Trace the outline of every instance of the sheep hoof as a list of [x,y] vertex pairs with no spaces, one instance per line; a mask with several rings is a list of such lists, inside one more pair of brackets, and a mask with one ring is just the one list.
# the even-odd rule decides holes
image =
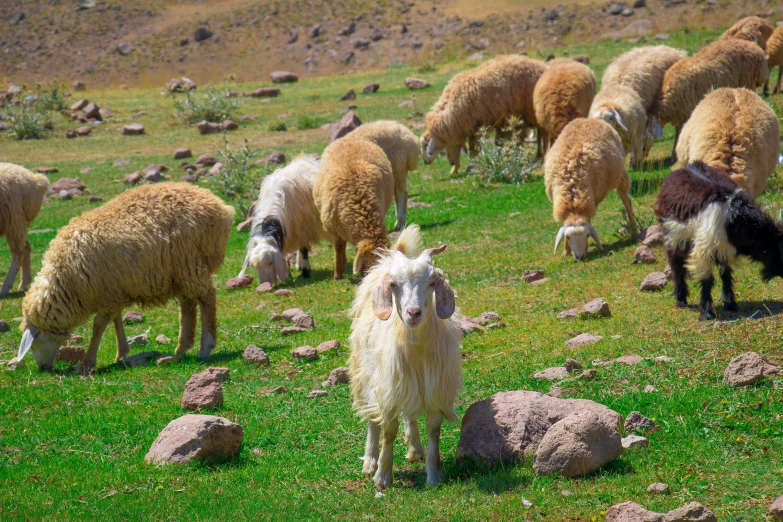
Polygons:
[[436,472],[428,473],[426,483],[428,487],[434,487],[439,485],[443,480],[443,474],[440,470]]
[[686,300],[676,300],[676,306],[679,308],[686,308],[688,305]]
[[96,361],[91,361],[83,360],[80,364],[79,369],[79,373],[83,376],[89,376],[93,374],[93,369],[96,364]]
[[406,458],[409,462],[423,462],[425,459],[423,452],[421,450],[414,448],[410,448],[407,453]]
[[368,477],[375,474],[377,470],[378,466],[377,459],[366,457],[364,457],[364,463],[362,469],[363,474]]
[[380,470],[374,475],[374,483],[378,489],[384,489],[390,485],[392,477],[391,471],[385,473],[381,473]]
[[728,302],[724,302],[724,310],[727,312],[735,313],[739,311],[738,306],[736,302],[730,302],[732,301]]
[[713,311],[703,311],[700,313],[699,320],[701,321],[705,321],[717,319]]
[[310,278],[311,276],[311,269],[309,268],[303,268],[302,267],[301,272],[302,277],[306,278]]

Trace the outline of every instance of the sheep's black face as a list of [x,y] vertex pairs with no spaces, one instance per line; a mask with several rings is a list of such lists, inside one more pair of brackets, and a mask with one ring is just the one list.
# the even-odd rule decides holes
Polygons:
[[783,278],[783,238],[779,238],[776,247],[768,248],[762,251],[762,260],[763,266],[761,274],[763,281],[769,281],[775,277],[779,277]]

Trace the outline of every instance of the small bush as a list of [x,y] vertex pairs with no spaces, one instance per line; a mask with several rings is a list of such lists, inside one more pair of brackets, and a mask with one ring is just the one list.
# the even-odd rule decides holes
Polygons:
[[67,107],[64,94],[64,86],[56,79],[52,79],[45,85],[37,82],[36,87],[37,99],[36,103],[42,111],[59,111]]
[[176,116],[188,123],[196,123],[205,120],[209,122],[219,123],[227,119],[235,119],[242,101],[227,96],[228,92],[219,90],[212,86],[207,86],[197,94],[193,91],[187,92],[184,99],[175,101],[173,105]]
[[268,131],[277,132],[287,131],[287,126],[285,122],[277,120],[278,121],[272,121],[268,123],[267,128]]
[[437,69],[437,65],[433,62],[425,62],[417,68],[417,72],[420,73],[426,73],[435,72]]
[[237,219],[244,219],[251,204],[255,197],[260,181],[249,173],[254,166],[254,159],[259,155],[259,151],[250,148],[246,138],[241,148],[232,148],[224,133],[224,149],[218,153],[223,167],[219,172],[208,176],[214,190],[235,207]]
[[10,132],[15,136],[17,140],[34,139],[43,139],[46,135],[53,127],[53,125],[47,113],[41,110],[37,107],[29,107],[23,106],[19,112],[9,114],[8,120],[11,127]]
[[318,116],[299,115],[296,126],[298,130],[316,129],[329,122],[326,118]]
[[516,121],[512,121],[507,131],[511,131],[511,138],[503,142],[498,146],[489,135],[491,129],[485,127],[480,129],[478,154],[469,160],[469,168],[479,179],[482,184],[499,183],[510,183],[519,184],[530,180],[532,173],[540,164],[535,158],[535,146],[525,144],[520,125]]

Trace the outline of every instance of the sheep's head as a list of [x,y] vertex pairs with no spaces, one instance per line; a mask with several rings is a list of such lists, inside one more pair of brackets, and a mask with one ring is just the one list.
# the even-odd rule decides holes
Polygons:
[[775,277],[779,277],[783,278],[783,225],[778,224],[777,239],[777,245],[770,248],[763,248],[759,256],[762,266],[761,276],[764,281],[769,281]]
[[588,248],[588,236],[594,239],[599,249],[603,248],[602,247],[597,231],[588,221],[587,223],[572,225],[563,225],[557,234],[554,252],[556,253],[561,242],[565,237],[566,241],[564,255],[571,251],[575,260],[584,260],[586,256]]
[[366,239],[361,241],[357,245],[357,249],[353,267],[353,273],[361,278],[378,262],[378,257],[377,252],[379,248],[386,248],[390,245],[387,240],[377,241]]
[[446,245],[437,248],[427,249],[414,259],[407,258],[403,253],[396,250],[381,250],[381,255],[391,256],[392,260],[389,271],[383,277],[373,293],[373,311],[379,319],[386,320],[390,317],[395,304],[399,316],[408,328],[415,329],[428,319],[433,309],[433,295],[435,312],[440,319],[447,319],[452,316],[455,310],[454,293],[438,269],[433,266],[432,256],[446,250]]
[[19,348],[16,361],[21,361],[28,351],[32,351],[33,356],[39,369],[44,370],[51,370],[53,366],[61,345],[65,343],[67,336],[62,336],[53,334],[43,331],[33,325],[29,325],[25,327],[23,336]]
[[424,163],[428,165],[432,163],[444,147],[429,131],[425,131],[422,135],[420,139],[421,152]]
[[592,113],[592,118],[603,120],[617,130],[621,129],[625,132],[628,132],[627,127],[623,121],[621,116],[615,107],[603,105]]
[[285,280],[288,275],[288,268],[285,259],[273,238],[261,236],[251,238],[248,244],[247,264],[255,269],[259,280],[259,284],[266,282],[274,284],[276,279]]

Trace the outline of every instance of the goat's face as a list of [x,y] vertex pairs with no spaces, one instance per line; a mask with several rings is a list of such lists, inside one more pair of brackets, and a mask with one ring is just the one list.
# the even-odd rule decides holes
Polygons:
[[33,326],[29,326],[25,329],[16,359],[21,361],[27,352],[31,351],[38,367],[42,370],[51,370],[59,351],[59,347],[65,342],[65,337],[56,336],[45,332]]
[[259,284],[266,282],[274,284],[276,279],[285,280],[288,274],[288,268],[285,259],[273,238],[267,237],[257,237],[250,240],[248,246],[248,265],[255,269],[259,280]]
[[562,239],[566,238],[566,253],[569,249],[571,251],[575,260],[579,261],[585,259],[588,251],[588,237],[592,237],[600,249],[601,243],[596,230],[589,222],[583,225],[574,225],[561,227],[556,238],[555,249],[555,254]]
[[393,258],[389,272],[384,275],[373,296],[373,309],[378,318],[385,320],[392,314],[392,298],[398,314],[408,328],[415,329],[427,319],[433,310],[433,295],[435,312],[440,319],[448,319],[455,311],[454,293],[440,272],[432,264],[431,256],[445,250],[445,245],[436,249],[428,249],[415,259],[406,258],[400,251],[384,251]]
[[430,134],[427,130],[420,138],[421,153],[424,163],[428,165],[431,164],[438,155],[443,150],[443,144],[439,143],[437,139]]
[[[783,277],[783,236],[777,241],[777,248],[766,249],[762,251],[762,259],[761,259],[763,266],[761,275],[764,281],[768,281],[775,277]],[[778,233],[783,233],[782,231]]]

